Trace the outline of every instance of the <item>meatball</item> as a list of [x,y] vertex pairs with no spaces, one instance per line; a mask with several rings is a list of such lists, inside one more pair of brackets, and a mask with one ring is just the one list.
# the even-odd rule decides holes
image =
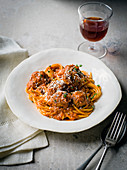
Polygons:
[[57,90],[57,86],[55,81],[53,81],[49,84],[48,84],[46,92],[47,95],[53,95]]
[[63,77],[63,81],[67,84],[68,88],[67,91],[70,92],[77,90],[81,90],[79,89],[85,84],[86,80],[86,76],[80,71],[78,66],[72,65],[68,65],[66,66],[65,67]]
[[72,78],[72,74],[71,76],[72,72],[71,72],[74,66],[75,65],[66,65],[64,69],[63,80],[66,84],[72,84],[73,83]]
[[71,101],[71,95],[68,93],[64,91],[60,91],[56,92],[53,96],[53,104],[54,106],[67,108],[69,104]]
[[79,91],[75,91],[77,92],[73,92],[72,97],[72,98],[74,105],[78,106],[76,107],[81,107],[88,104],[88,103],[85,92]]
[[48,84],[50,81],[50,79],[47,74],[43,71],[37,71],[32,74],[30,79],[27,85],[27,89],[30,89],[32,87],[34,89],[35,89],[39,86],[43,84]]
[[63,82],[56,80],[57,81],[52,81],[49,85],[48,83],[47,89],[46,93],[47,91],[47,95],[52,95],[58,90],[62,90],[64,87],[64,82]]

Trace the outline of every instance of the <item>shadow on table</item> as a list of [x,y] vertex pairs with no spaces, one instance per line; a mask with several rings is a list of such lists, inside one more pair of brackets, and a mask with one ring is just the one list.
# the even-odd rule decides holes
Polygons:
[[[75,157],[76,161],[75,165],[77,166],[74,168],[78,168],[94,151],[99,146],[101,142],[100,137],[100,135],[102,131],[106,126],[112,122],[114,116],[117,111],[125,113],[127,113],[126,100],[127,102],[127,95],[124,89],[122,87],[122,90],[123,96],[119,105],[118,106],[111,115],[102,122],[92,128],[82,132],[65,134],[63,133],[46,132],[48,137],[49,143],[51,143],[51,148],[54,145],[52,142],[56,143],[54,144],[61,143],[60,144],[61,148],[62,146],[66,149],[67,146],[68,154],[71,154],[68,152],[72,152],[73,157]],[[112,166],[115,163],[116,159],[119,155],[119,153],[122,154],[121,150],[120,152],[122,146],[126,145],[127,141],[127,133],[121,143],[114,148],[109,149],[109,150],[106,157],[105,158],[105,162],[103,166],[103,168],[109,166],[109,165]],[[95,157],[91,162],[86,169],[91,170],[95,168],[99,160],[103,150],[103,148]],[[117,160],[119,159],[118,157]],[[71,146],[71,150],[70,148]],[[74,150],[75,148],[75,152]]]

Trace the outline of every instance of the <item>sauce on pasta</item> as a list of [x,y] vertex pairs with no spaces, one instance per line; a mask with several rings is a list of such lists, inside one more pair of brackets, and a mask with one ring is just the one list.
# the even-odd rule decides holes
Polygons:
[[95,85],[94,81],[92,77],[92,73],[88,74],[86,71],[82,71],[79,69],[83,66],[81,65],[67,65],[64,67],[60,64],[53,64],[48,66],[45,70],[46,71],[36,71],[32,74],[30,79],[28,83],[27,84],[26,91],[29,95],[29,99],[34,103],[42,115],[59,120],[75,120],[87,117],[93,112],[94,108],[94,104],[100,97],[102,93],[101,91],[101,87],[99,85]]

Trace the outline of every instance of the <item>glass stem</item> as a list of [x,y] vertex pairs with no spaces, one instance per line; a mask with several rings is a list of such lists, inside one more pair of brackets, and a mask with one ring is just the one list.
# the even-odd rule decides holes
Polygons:
[[89,48],[89,49],[93,51],[94,49],[95,51],[95,42],[91,42]]

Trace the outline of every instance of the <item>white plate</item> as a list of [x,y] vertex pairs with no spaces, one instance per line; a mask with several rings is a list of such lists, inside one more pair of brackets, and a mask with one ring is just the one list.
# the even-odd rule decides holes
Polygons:
[[[115,76],[107,66],[100,60],[90,55],[85,53],[67,49],[57,48],[59,49],[53,48],[55,49],[51,49],[43,51],[34,55],[20,63],[11,73],[8,78],[6,82],[5,89],[5,95],[8,103],[13,113],[23,121],[29,125],[36,128],[52,131],[66,133],[79,132],[90,128],[98,124],[108,117],[113,111],[116,107],[120,101],[122,95],[120,86]],[[86,71],[90,73],[91,71],[93,74],[93,78],[95,81],[95,85],[99,84],[102,88],[102,95],[100,99],[95,104],[95,109],[93,113],[89,117],[74,121],[60,121],[43,116],[36,108],[34,104],[29,100],[27,95],[25,91],[26,85],[31,75],[35,71],[40,70],[44,70],[48,66],[54,63],[60,63],[64,66],[68,64],[81,64],[83,65],[81,69]]]

